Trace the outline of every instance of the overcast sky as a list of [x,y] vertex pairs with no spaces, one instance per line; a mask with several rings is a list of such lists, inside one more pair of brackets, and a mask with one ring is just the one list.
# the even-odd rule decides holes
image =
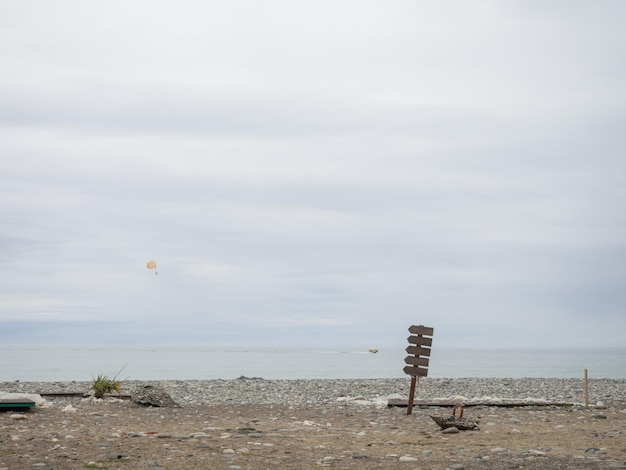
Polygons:
[[[435,345],[487,347],[592,347],[625,345],[626,318],[626,2],[616,1],[175,1],[0,1],[0,341],[6,343],[167,343],[335,348],[404,347],[410,324],[435,327]],[[151,258],[158,263],[157,274],[145,267]]]

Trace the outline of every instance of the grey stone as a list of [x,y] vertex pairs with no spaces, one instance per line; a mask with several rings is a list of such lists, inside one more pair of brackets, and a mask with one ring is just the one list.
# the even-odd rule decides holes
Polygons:
[[170,395],[161,388],[150,385],[144,385],[136,388],[131,392],[131,401],[144,406],[163,407],[178,407],[177,403],[172,399]]

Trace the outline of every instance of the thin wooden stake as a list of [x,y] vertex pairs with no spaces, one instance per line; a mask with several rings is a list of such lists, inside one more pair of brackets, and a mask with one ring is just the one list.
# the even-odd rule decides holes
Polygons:
[[411,415],[412,411],[416,386],[417,377],[413,375],[411,377],[411,384],[410,388],[409,399],[407,409],[407,415]]
[[589,376],[587,373],[587,369],[585,369],[585,408],[589,408]]

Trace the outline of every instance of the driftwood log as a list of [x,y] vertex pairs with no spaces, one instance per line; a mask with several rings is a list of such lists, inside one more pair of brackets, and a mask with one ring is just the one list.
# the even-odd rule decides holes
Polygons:
[[430,415],[434,422],[440,426],[442,430],[448,428],[455,427],[460,430],[471,430],[478,429],[480,418],[473,419],[463,418],[459,418],[453,415],[445,417],[437,416]]

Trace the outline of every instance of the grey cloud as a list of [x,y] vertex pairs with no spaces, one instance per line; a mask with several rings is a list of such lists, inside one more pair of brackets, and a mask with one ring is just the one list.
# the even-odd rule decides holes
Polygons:
[[[588,337],[586,323],[600,317],[594,344],[619,344],[620,309],[624,307],[624,176],[623,5],[616,3],[585,4],[393,2],[383,8],[376,2],[296,4],[290,2],[180,3],[110,3],[106,8],[79,2],[40,5],[37,16],[19,2],[3,4],[0,59],[6,72],[0,79],[0,138],[4,152],[0,164],[0,321],[11,340],[26,341],[29,329],[37,342],[100,332],[110,341],[248,343],[293,344],[310,341],[340,344],[348,331],[358,331],[366,346],[392,344],[416,321],[435,325],[449,344],[524,345],[573,345]],[[148,258],[159,261],[158,276],[144,268]],[[149,320],[150,333],[131,326]]]

